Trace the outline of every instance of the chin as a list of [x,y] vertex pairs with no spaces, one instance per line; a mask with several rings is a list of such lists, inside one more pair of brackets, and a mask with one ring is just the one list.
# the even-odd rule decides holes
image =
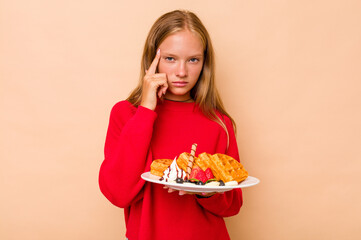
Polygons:
[[175,90],[170,90],[169,93],[176,96],[182,96],[188,93],[190,91],[184,90],[177,90],[179,91]]

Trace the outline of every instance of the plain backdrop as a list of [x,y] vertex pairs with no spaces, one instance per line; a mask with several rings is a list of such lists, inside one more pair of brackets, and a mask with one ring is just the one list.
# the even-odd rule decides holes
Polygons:
[[103,148],[110,110],[115,103],[126,98],[137,82],[143,45],[150,27],[161,14],[176,9],[187,9],[195,12],[202,20],[209,31],[214,44],[217,60],[217,84],[227,109],[237,122],[237,138],[241,161],[250,174],[262,180],[259,185],[244,189],[244,205],[239,214],[225,219],[231,238],[252,240],[361,239],[361,191],[361,82],[361,2],[357,0],[288,0],[177,1],[65,0],[0,0],[0,203],[0,240],[53,240],[62,239],[107,240],[124,239],[125,230],[123,210],[112,205],[101,194],[98,185],[98,171],[103,158]]

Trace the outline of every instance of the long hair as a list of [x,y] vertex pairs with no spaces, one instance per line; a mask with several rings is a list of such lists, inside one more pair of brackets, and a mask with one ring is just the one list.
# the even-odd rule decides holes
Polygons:
[[233,119],[226,111],[215,85],[215,70],[214,51],[210,37],[206,29],[200,19],[193,12],[182,10],[176,10],[167,13],[158,18],[150,30],[144,46],[141,64],[140,76],[138,85],[133,91],[127,99],[131,103],[136,107],[140,104],[142,95],[143,79],[145,75],[145,71],[149,68],[155,56],[156,51],[162,42],[170,35],[183,30],[188,30],[196,34],[200,39],[203,45],[204,53],[204,59],[203,68],[196,84],[191,91],[191,96],[198,105],[203,113],[210,119],[218,123],[226,131],[228,139],[227,146],[227,150],[229,143],[229,134],[225,124],[216,113],[216,111],[230,118],[235,132],[236,132],[236,125]]

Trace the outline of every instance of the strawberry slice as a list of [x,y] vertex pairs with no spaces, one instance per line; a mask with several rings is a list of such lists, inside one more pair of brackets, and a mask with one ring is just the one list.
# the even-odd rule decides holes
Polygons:
[[196,176],[201,169],[202,168],[197,167],[199,166],[194,166],[192,169],[191,173],[189,177],[189,179],[196,179]]
[[204,184],[208,180],[206,175],[204,171],[199,167],[198,166],[194,166],[189,177],[190,180],[194,182],[198,181],[202,181]]
[[214,179],[215,178],[210,168],[208,168],[205,170],[205,174],[207,178],[207,180]]
[[197,173],[195,177],[195,178],[204,183],[206,183],[207,179],[207,177],[204,171],[200,169]]

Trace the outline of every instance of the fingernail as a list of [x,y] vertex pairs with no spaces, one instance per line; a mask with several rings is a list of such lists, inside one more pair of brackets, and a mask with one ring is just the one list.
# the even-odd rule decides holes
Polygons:
[[160,48],[158,48],[157,53],[158,55],[160,52]]
[[206,195],[207,194],[203,192],[202,195]]
[[179,194],[180,195],[184,195],[184,193],[180,191]]

